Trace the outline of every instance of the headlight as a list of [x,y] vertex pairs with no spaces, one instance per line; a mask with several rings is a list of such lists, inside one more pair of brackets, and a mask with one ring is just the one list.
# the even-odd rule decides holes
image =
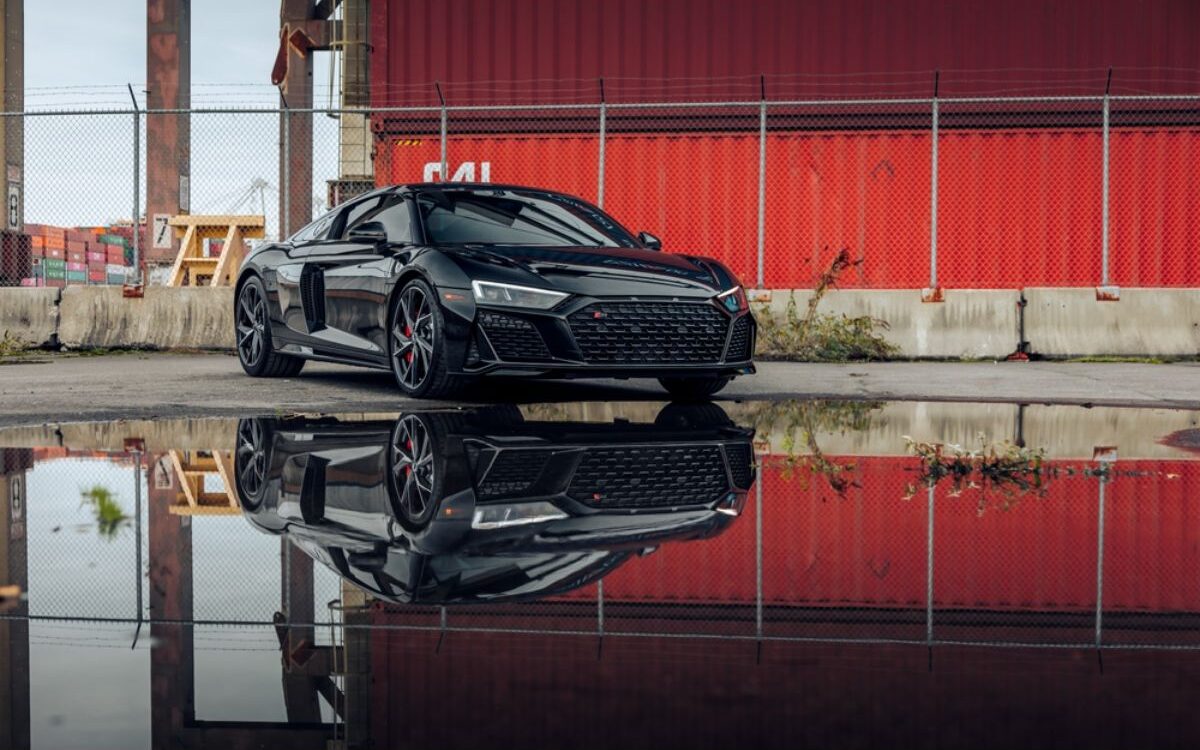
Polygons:
[[495,529],[567,518],[567,514],[549,502],[526,502],[524,503],[502,504],[480,506],[476,508],[472,522],[472,529]]
[[568,295],[564,293],[548,290],[509,284],[481,281],[472,281],[472,289],[476,302],[481,303],[541,309],[552,308]]
[[749,305],[747,296],[742,286],[739,285],[719,294],[717,298],[724,307],[729,311],[735,313],[748,309]]

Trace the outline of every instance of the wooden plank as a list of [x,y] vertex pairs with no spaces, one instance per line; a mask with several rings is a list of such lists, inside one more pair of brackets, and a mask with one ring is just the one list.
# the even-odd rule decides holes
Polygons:
[[184,227],[226,227],[230,225],[237,225],[247,227],[265,227],[265,215],[179,215],[170,217],[168,222],[171,226]]
[[194,493],[190,479],[184,469],[180,451],[176,450],[170,450],[169,454],[172,464],[179,479],[182,492],[189,506],[193,507],[197,507],[197,499]]
[[186,505],[173,505],[168,508],[169,515],[186,516],[230,516],[241,515],[241,508],[232,508],[226,505],[216,505],[198,506],[194,507]]
[[214,450],[213,455],[217,468],[217,472],[221,478],[224,485],[228,503],[231,507],[240,508],[240,504],[236,495],[234,482],[235,474],[232,451],[224,451]]
[[230,225],[223,241],[222,250],[210,281],[211,286],[231,285],[232,281],[231,267],[235,272],[239,265],[231,265],[231,258],[240,257],[242,244],[241,232],[237,225]]
[[182,286],[184,270],[184,258],[193,256],[196,242],[196,235],[195,228],[189,226],[184,233],[183,237],[180,244],[180,248],[167,285],[174,287]]

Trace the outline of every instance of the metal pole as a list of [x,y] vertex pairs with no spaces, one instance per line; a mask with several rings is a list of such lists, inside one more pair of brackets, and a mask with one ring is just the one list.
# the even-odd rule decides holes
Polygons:
[[604,604],[603,579],[597,580],[597,591],[598,635],[604,636]]
[[936,289],[938,285],[937,270],[937,263],[938,189],[938,143],[939,121],[939,104],[936,95],[936,83],[935,85],[935,95],[931,103],[932,111],[931,181],[931,217],[930,240],[930,289]]
[[133,105],[133,151],[134,175],[132,229],[133,258],[132,259],[134,276],[132,282],[136,284],[141,282],[140,245],[140,236],[141,232],[140,219],[141,210],[140,205],[140,173],[141,169],[140,158],[140,114],[131,84],[127,84]]
[[599,109],[599,142],[598,165],[598,179],[597,206],[603,209],[604,201],[605,179],[606,126],[606,105],[602,99]]
[[762,508],[762,477],[756,483],[755,509],[756,513],[756,636],[761,639],[763,632],[763,567]]
[[440,120],[440,170],[439,181],[444,182],[449,181],[448,174],[447,144],[448,122],[448,112],[445,100],[440,87],[440,83],[434,83],[439,97],[441,107]]
[[1106,495],[1106,477],[1102,474],[1099,479],[1098,496],[1098,518],[1096,584],[1095,635],[1095,644],[1098,648],[1102,642],[1102,620],[1104,548],[1105,515]]
[[760,289],[764,288],[765,209],[765,191],[766,145],[767,105],[765,97],[765,86],[760,76],[760,85],[762,92],[760,103],[758,185],[757,247],[757,264],[756,287]]
[[290,236],[290,174],[291,170],[290,153],[290,119],[291,113],[285,108],[281,114],[284,121],[282,147],[283,152],[282,179],[282,209],[283,215],[280,221],[280,241]]
[[1110,105],[1109,96],[1107,90],[1103,100],[1102,141],[1102,271],[1101,287],[1110,285],[1109,272],[1109,168],[1110,160],[1109,147]]
[[926,643],[932,643],[933,637],[933,600],[934,578],[934,503],[935,487],[931,484],[928,488],[927,505],[927,580],[926,595],[927,599],[926,614]]
[[135,553],[137,574],[136,579],[137,621],[140,625],[143,615],[142,544],[142,465],[143,455],[140,451],[136,451],[134,465],[135,515]]

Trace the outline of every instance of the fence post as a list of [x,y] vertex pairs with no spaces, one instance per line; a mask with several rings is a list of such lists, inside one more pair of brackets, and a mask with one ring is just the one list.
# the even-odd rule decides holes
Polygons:
[[765,78],[760,75],[759,147],[758,182],[757,248],[757,265],[756,288],[762,289],[765,283],[764,278],[765,217],[765,183],[766,149],[767,105],[765,94]]
[[927,599],[926,610],[926,642],[931,645],[933,638],[933,602],[934,580],[934,534],[935,486],[931,483],[928,488],[927,503],[927,578],[926,595]]
[[[1109,206],[1110,118],[1109,86],[1106,84],[1106,90],[1103,98],[1102,113],[1102,213],[1101,217],[1102,227],[1102,267],[1101,286],[1106,287],[1110,285],[1109,269]],[[1111,83],[1111,68],[1108,75]]]
[[598,163],[598,179],[597,206],[603,209],[604,203],[605,174],[606,132],[606,106],[603,79],[599,79],[600,94],[599,117],[599,140]]
[[764,479],[761,475],[762,469],[761,463],[759,469],[760,475],[755,483],[756,491],[755,500],[756,530],[756,637],[761,640],[763,633],[763,542],[762,534],[763,528],[762,486]]
[[934,93],[931,103],[932,120],[931,171],[931,217],[930,240],[930,289],[935,291],[938,287],[937,267],[938,241],[937,227],[938,223],[938,153],[939,119],[938,84],[940,73],[935,71],[935,80]]
[[280,241],[290,237],[290,203],[291,199],[290,182],[291,165],[290,156],[290,110],[285,105],[282,112],[283,122],[282,152],[282,216],[280,220]]
[[[1098,491],[1098,522],[1097,545],[1096,586],[1096,599],[1094,644],[1098,648],[1102,645],[1103,598],[1102,600],[1103,589],[1104,539],[1107,472],[1100,473]],[[1106,463],[1100,465],[1106,468],[1110,465]]]
[[447,172],[448,168],[447,149],[448,116],[446,104],[439,82],[435,84],[441,107],[440,118],[440,168],[439,181],[444,182],[449,182]]
[[142,569],[142,463],[144,454],[139,450],[134,452],[134,478],[135,512],[134,516],[135,526],[136,591],[137,609],[137,622],[139,627],[143,620],[143,592]]
[[[140,242],[141,229],[140,220],[140,173],[141,169],[140,156],[140,114],[136,98],[133,92],[131,84],[127,84],[133,107],[133,151],[134,175],[132,225],[132,237],[133,253],[132,262],[134,275],[132,280],[126,279],[136,285],[141,283]],[[139,595],[140,593],[140,571],[139,573]]]

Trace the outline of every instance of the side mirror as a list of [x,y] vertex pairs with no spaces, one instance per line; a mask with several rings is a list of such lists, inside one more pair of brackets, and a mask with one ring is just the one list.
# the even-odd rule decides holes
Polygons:
[[642,245],[648,249],[655,250],[662,250],[662,243],[661,239],[650,233],[643,231],[638,233],[637,238]]
[[382,245],[388,241],[386,228],[381,222],[369,221],[356,225],[349,230],[347,237],[348,240],[367,244]]

